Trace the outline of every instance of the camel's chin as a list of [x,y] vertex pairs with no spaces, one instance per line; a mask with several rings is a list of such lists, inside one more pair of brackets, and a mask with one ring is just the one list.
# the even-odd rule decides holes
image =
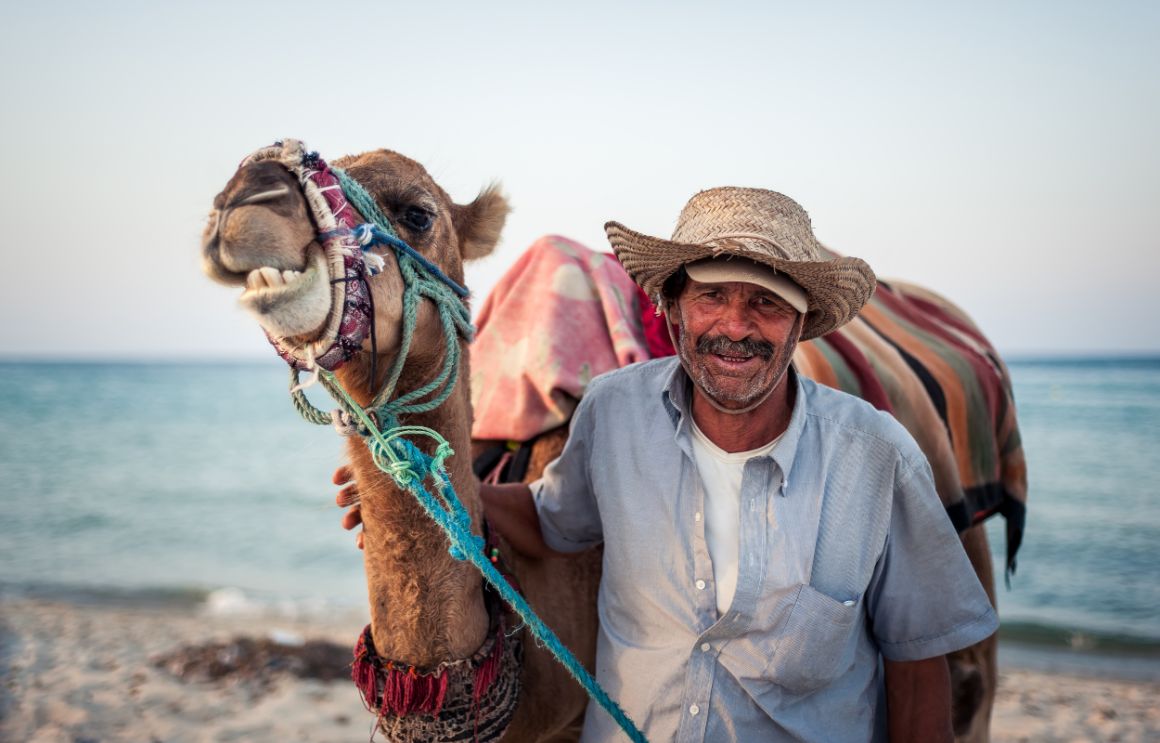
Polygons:
[[311,250],[305,270],[299,271],[279,270],[269,267],[251,270],[246,279],[246,288],[238,300],[241,306],[255,316],[259,323],[271,336],[281,339],[292,338],[304,343],[314,340],[324,329],[331,310],[332,296],[325,254],[320,250]]

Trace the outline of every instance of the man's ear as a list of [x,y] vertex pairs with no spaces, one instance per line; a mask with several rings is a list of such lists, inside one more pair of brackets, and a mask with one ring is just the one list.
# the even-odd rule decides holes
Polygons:
[[804,329],[804,322],[807,316],[803,313],[797,313],[797,318],[794,326],[791,330],[791,335],[795,344],[800,343],[801,341],[801,336]]
[[452,205],[452,220],[459,238],[461,257],[465,260],[481,258],[491,253],[496,246],[510,208],[498,185],[494,183],[482,190],[475,200],[465,205]]
[[661,310],[663,319],[669,334],[669,338],[673,348],[680,352],[679,340],[681,332],[681,319],[680,312],[675,299],[671,299],[660,297],[658,306]]

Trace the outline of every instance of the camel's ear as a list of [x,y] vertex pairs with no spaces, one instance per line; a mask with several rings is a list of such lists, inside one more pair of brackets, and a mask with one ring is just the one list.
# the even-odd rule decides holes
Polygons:
[[452,217],[460,242],[461,257],[466,260],[481,258],[491,253],[498,241],[510,208],[497,183],[491,184],[480,192],[474,201],[465,205],[453,205]]

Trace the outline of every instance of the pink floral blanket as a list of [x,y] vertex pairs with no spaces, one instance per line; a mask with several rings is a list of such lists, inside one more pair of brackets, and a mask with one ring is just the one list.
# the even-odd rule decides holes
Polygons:
[[599,253],[561,236],[547,236],[536,241],[504,275],[485,301],[476,320],[477,332],[471,350],[474,439],[525,441],[567,423],[592,377],[650,357],[642,328],[638,289],[611,254]]

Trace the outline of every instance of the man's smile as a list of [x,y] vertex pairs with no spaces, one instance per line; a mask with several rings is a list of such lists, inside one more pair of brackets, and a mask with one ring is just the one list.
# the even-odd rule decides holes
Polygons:
[[746,355],[723,353],[706,354],[720,365],[728,369],[737,369],[749,366],[748,362],[755,361],[757,357],[750,355]]

